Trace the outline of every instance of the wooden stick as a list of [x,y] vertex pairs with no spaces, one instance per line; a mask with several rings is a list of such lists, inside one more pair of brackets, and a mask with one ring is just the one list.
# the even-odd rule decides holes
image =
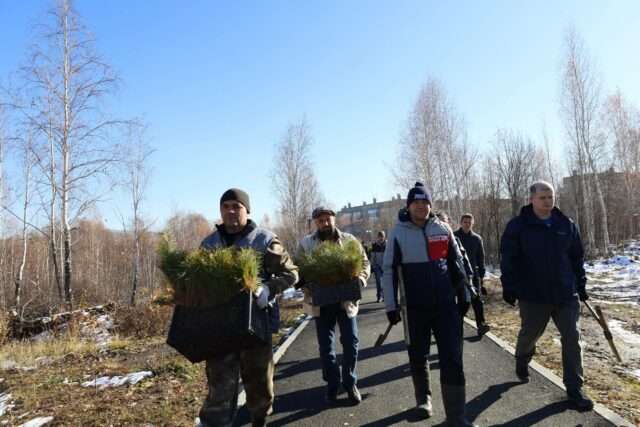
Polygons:
[[374,347],[378,347],[382,345],[386,339],[391,330],[393,326],[393,324],[389,323],[384,333],[379,335],[374,345]]
[[607,322],[600,306],[596,306],[595,311],[588,301],[583,301],[584,303],[603,330],[604,335],[608,343],[618,362],[622,362],[622,359],[613,340],[613,337],[611,333]]

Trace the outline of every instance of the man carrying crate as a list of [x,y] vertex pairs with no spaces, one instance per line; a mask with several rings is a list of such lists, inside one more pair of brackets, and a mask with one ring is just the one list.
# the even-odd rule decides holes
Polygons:
[[[271,341],[253,348],[206,360],[206,373],[208,385],[208,394],[199,413],[201,426],[206,427],[231,426],[235,417],[239,387],[240,376],[246,392],[246,405],[251,415],[252,426],[264,426],[266,417],[271,413],[274,399],[274,387],[273,382],[274,366]],[[255,301],[269,311],[271,333],[278,330],[278,310],[275,296],[296,283],[298,279],[297,267],[292,262],[287,252],[274,233],[258,227],[248,216],[250,209],[249,195],[240,189],[233,188],[224,192],[220,200],[220,209],[222,224],[216,225],[216,230],[202,241],[201,247],[208,249],[235,246],[239,248],[252,248],[262,256],[261,278],[263,283]]]
[[[323,297],[321,288],[309,282],[309,278],[301,274],[301,281],[304,285],[307,300],[311,297],[309,288],[315,287],[312,299],[312,314],[315,318],[316,329],[322,367],[323,378],[327,383],[326,399],[328,403],[336,403],[341,383],[346,391],[350,402],[355,405],[359,404],[362,399],[356,384],[357,380],[356,367],[359,341],[356,317],[358,312],[359,297],[355,300],[344,299],[340,297],[336,291],[338,284],[331,289],[325,288],[327,297]],[[370,274],[370,265],[364,250],[361,245],[353,235],[340,231],[335,224],[335,211],[325,207],[318,207],[311,213],[316,227],[316,232],[306,236],[301,240],[296,258],[311,253],[321,242],[330,241],[341,246],[350,241],[355,241],[358,245],[362,260],[362,268],[355,279],[356,293],[359,295],[359,287],[365,287]],[[342,373],[338,367],[336,353],[336,322],[340,330],[340,339],[343,348]],[[348,285],[344,289],[350,289]]]

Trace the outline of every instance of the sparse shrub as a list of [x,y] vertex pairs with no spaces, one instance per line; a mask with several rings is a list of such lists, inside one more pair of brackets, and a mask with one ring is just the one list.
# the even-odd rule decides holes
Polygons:
[[10,326],[9,313],[2,311],[0,314],[0,346],[4,345],[7,341],[9,337],[10,331]]
[[166,335],[172,311],[171,307],[152,304],[148,304],[137,306],[120,306],[116,308],[114,315],[114,319],[118,333],[123,336],[141,338]]

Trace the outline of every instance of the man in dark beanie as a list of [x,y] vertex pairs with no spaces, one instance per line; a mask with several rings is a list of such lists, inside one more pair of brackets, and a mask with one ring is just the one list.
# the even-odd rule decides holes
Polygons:
[[240,189],[235,188],[231,188],[223,193],[220,200],[220,204],[226,201],[236,201],[242,204],[246,209],[247,213],[250,213],[250,202],[248,194],[244,191]]
[[404,319],[405,339],[408,349],[410,368],[415,393],[417,414],[426,418],[432,415],[431,391],[427,364],[432,330],[437,344],[440,369],[442,396],[448,426],[463,427],[474,426],[465,418],[465,379],[463,369],[462,351],[461,320],[456,303],[457,290],[468,284],[461,253],[450,227],[438,219],[431,210],[432,198],[422,183],[417,182],[407,195],[407,208],[400,211],[399,218],[388,238],[383,264],[383,277],[384,299],[389,322],[394,325]]
[[[206,373],[208,384],[208,394],[200,411],[200,423],[202,427],[232,426],[237,406],[239,377],[241,377],[246,393],[246,405],[251,415],[253,427],[265,425],[267,415],[271,414],[274,397],[274,387],[273,382],[274,366],[271,341],[260,346],[206,360]],[[275,297],[285,289],[295,284],[298,278],[297,268],[292,262],[287,252],[274,233],[258,227],[248,216],[250,209],[249,195],[240,189],[233,188],[225,191],[220,199],[220,209],[222,224],[216,224],[216,230],[201,242],[201,248],[210,249],[234,246],[240,248],[252,248],[261,255],[262,265],[260,270],[262,284],[255,293],[256,304],[268,312],[272,333],[278,330],[279,313]]]

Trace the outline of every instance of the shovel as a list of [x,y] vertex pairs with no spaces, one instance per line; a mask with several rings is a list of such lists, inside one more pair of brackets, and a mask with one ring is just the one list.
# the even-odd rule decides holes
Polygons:
[[389,323],[384,333],[379,335],[376,341],[375,342],[374,347],[378,347],[382,345],[386,339],[391,330],[393,326],[393,324]]
[[601,309],[600,306],[596,306],[595,311],[588,301],[583,301],[585,305],[602,328],[605,337],[608,342],[610,347],[618,361],[618,362],[622,362],[622,359],[616,347],[611,333],[607,322]]

